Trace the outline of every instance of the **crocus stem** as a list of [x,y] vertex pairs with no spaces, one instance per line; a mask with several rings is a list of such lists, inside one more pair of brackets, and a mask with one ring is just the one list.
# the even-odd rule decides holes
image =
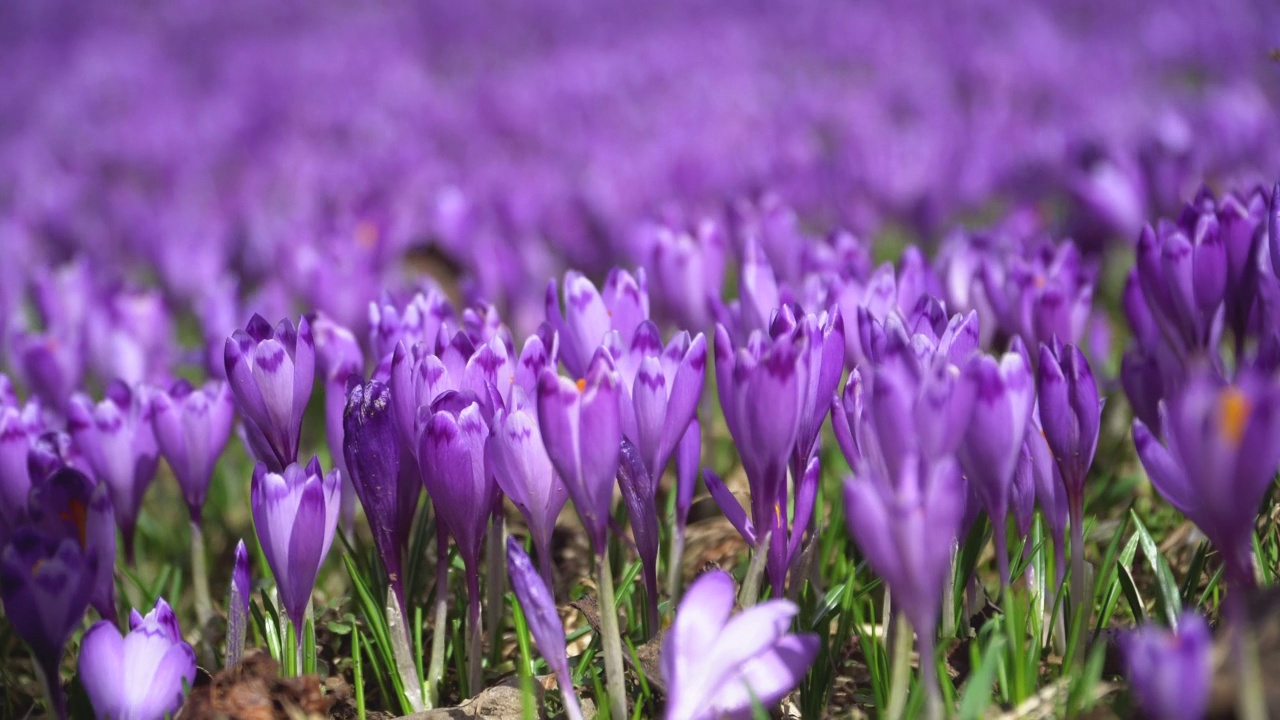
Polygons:
[[472,697],[478,694],[482,688],[483,636],[481,624],[481,607],[478,569],[472,565],[467,569],[468,603],[468,614],[467,623],[468,627],[467,654],[468,691]]
[[670,544],[668,563],[668,575],[666,585],[668,594],[671,600],[670,608],[674,611],[681,594],[682,574],[682,559],[684,547],[684,535],[683,528],[677,528]]
[[538,556],[537,560],[538,564],[539,572],[548,589],[554,594],[555,586],[553,580],[550,540],[544,543],[537,543],[536,549]]
[[628,717],[621,643],[617,612],[615,605],[613,581],[608,552],[597,553],[599,607],[602,629],[602,645],[605,663],[607,688],[610,701],[610,717],[624,719]]
[[939,720],[942,716],[942,706],[937,673],[938,669],[935,654],[935,642],[932,632],[923,632],[918,634],[917,640],[919,651],[919,666],[921,678],[925,693],[925,712],[928,720]]
[[1262,720],[1268,717],[1266,694],[1260,666],[1258,641],[1251,629],[1247,612],[1239,592],[1232,592],[1227,599],[1227,615],[1232,628],[1231,632],[1233,649],[1240,678],[1237,698],[1238,716],[1244,720]]
[[754,550],[740,593],[739,602],[744,609],[755,605],[759,597],[759,591],[768,556],[771,533],[766,533]]
[[[1086,633],[1090,623],[1091,599],[1086,596],[1086,579],[1084,563],[1083,514],[1083,497],[1072,497],[1069,502],[1069,521],[1071,528],[1071,603],[1068,609],[1073,622],[1080,622]],[[1076,657],[1083,663],[1084,654],[1080,653]],[[1082,632],[1080,637],[1087,642],[1088,637]]]
[[486,592],[487,612],[485,625],[490,636],[491,666],[496,666],[501,658],[501,644],[498,640],[502,631],[501,625],[503,614],[506,573],[505,564],[505,524],[501,510],[494,513],[492,526],[487,538],[486,561]]
[[303,656],[304,632],[304,625],[301,623],[294,623],[295,653],[295,675],[300,676],[304,674]]
[[201,628],[205,627],[213,616],[213,610],[208,581],[204,542],[201,522],[194,517],[191,521],[191,545],[192,561],[191,565],[195,607],[198,623]]
[[894,617],[886,621],[886,631],[892,631],[890,655],[891,669],[890,692],[886,716],[890,720],[899,720],[904,716],[910,681],[911,628],[902,613],[895,613]]
[[386,618],[397,670],[402,682],[406,699],[415,713],[425,709],[410,640],[409,629],[403,607],[394,589],[389,587],[386,604]]
[[942,637],[947,638],[954,637],[956,630],[956,619],[954,597],[954,590],[956,575],[958,571],[958,558],[959,546],[958,542],[952,542],[951,557],[949,565],[948,581],[943,592],[943,597],[941,618],[942,626]]
[[994,546],[1001,584],[1001,595],[1007,595],[1011,584],[1010,569],[1008,553],[1007,528],[1006,516],[1001,514],[999,518],[992,517]]
[[447,538],[443,538],[443,529],[438,529],[436,574],[435,607],[433,622],[433,635],[430,659],[427,674],[427,706],[432,707],[438,702],[440,686],[443,678],[446,640],[448,633],[447,621],[448,601],[448,549]]
[[58,669],[58,665],[56,662],[48,666],[38,658],[33,656],[33,664],[40,682],[45,692],[45,698],[49,709],[54,716],[63,719],[67,717],[65,698],[61,685]]

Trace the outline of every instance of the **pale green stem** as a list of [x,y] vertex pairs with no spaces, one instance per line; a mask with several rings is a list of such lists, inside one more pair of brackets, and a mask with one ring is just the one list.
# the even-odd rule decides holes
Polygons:
[[213,608],[209,589],[204,540],[200,521],[192,519],[191,528],[192,577],[195,607],[199,627],[204,628],[213,616]]
[[767,561],[771,532],[764,535],[756,545],[740,592],[739,601],[743,608],[748,608],[755,605],[758,601],[760,587]]
[[610,701],[610,717],[622,720],[628,718],[621,642],[617,612],[615,605],[613,580],[607,551],[597,555],[599,606],[602,629],[602,646],[605,663],[607,689]]
[[918,636],[920,674],[925,692],[925,709],[927,720],[940,720],[942,716],[942,703],[938,681],[934,639],[931,633],[923,633]]
[[500,514],[495,516],[487,539],[486,560],[487,567],[486,580],[486,626],[490,636],[491,654],[490,665],[495,667],[501,659],[502,645],[499,641],[502,630],[501,625],[503,614],[506,573],[505,564],[505,524]]
[[677,532],[670,543],[668,564],[667,591],[671,601],[669,607],[673,613],[681,595],[682,577],[682,559],[684,547],[684,539],[682,533]]
[[889,700],[886,716],[889,720],[900,720],[904,716],[910,683],[910,659],[912,643],[912,634],[910,626],[903,615],[899,612],[892,622],[892,628],[886,621],[886,631],[892,630],[891,647],[891,679]]
[[421,690],[421,686],[411,648],[408,624],[394,590],[389,588],[386,603],[386,614],[388,629],[398,673],[401,679],[406,699],[415,713],[425,709]]
[[481,606],[478,574],[474,566],[468,566],[467,571],[468,596],[467,643],[468,692],[473,697],[483,689],[483,630],[481,626]]
[[1259,646],[1257,636],[1250,631],[1248,618],[1241,598],[1227,599],[1230,606],[1228,613],[1232,617],[1234,643],[1240,676],[1237,701],[1238,717],[1244,720],[1264,720],[1269,717],[1268,712],[1265,687],[1259,656]]
[[[1070,507],[1071,543],[1071,604],[1068,610],[1073,621],[1079,620],[1082,624],[1081,639],[1087,643],[1093,599],[1088,595],[1088,586],[1084,558],[1083,517],[1082,501],[1073,500]],[[1081,653],[1076,656],[1082,663],[1085,655]]]
[[427,699],[425,705],[429,708],[433,707],[438,703],[440,686],[443,678],[446,647],[448,602],[447,601],[447,592],[438,592],[436,601],[434,616],[434,628],[429,666],[427,673]]
[[953,542],[951,550],[948,577],[948,581],[944,589],[941,618],[941,633],[944,638],[954,637],[956,631],[955,614],[955,607],[953,594],[955,577],[958,571],[958,557],[959,547],[958,542]]

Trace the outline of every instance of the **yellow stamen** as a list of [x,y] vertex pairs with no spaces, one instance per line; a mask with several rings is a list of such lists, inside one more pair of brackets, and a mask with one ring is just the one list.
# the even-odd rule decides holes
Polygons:
[[355,229],[355,239],[358,245],[364,248],[371,248],[378,243],[379,235],[379,230],[375,223],[368,221],[361,221]]
[[1223,438],[1233,446],[1238,447],[1242,442],[1247,423],[1252,411],[1252,404],[1248,397],[1236,386],[1229,386],[1220,393],[1218,399],[1218,420],[1219,428]]
[[586,378],[580,378],[576,380],[576,385],[579,392],[584,392],[586,387]]
[[42,567],[45,562],[44,558],[39,559],[33,564],[31,572],[32,576],[37,575],[40,571]]
[[782,509],[780,503],[775,503],[775,510],[776,520],[779,527],[783,525]]

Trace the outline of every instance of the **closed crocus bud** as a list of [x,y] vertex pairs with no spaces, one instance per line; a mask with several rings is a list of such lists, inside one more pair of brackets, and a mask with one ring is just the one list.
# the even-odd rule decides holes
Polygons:
[[1103,401],[1099,396],[1095,379],[1084,353],[1075,345],[1066,345],[1056,354],[1050,347],[1041,344],[1036,379],[1039,401],[1039,414],[1045,438],[1053,452],[1071,503],[1082,503],[1084,482],[1092,463],[1098,441]]
[[558,376],[549,368],[543,371],[539,384],[537,405],[539,424],[547,454],[573,500],[597,554],[605,553],[608,525],[612,510],[612,495],[619,459],[622,436],[620,416],[620,381],[607,354],[601,351],[593,359],[585,377],[577,382]]
[[1267,213],[1266,231],[1268,238],[1271,262],[1274,273],[1280,278],[1280,183],[1276,183],[1273,188]]
[[95,405],[85,396],[76,396],[69,405],[68,428],[75,443],[83,453],[97,481],[109,485],[117,523],[121,531],[127,560],[133,562],[133,540],[137,519],[145,492],[154,478],[158,462],[157,442],[152,424],[152,406],[143,389],[132,390],[121,382],[115,382],[108,386],[105,399]]
[[454,393],[448,393],[437,400],[423,428],[419,451],[423,481],[436,509],[438,519],[444,523],[457,544],[468,571],[469,584],[473,575],[478,586],[479,561],[488,520],[497,490],[492,474],[486,470],[484,448],[490,434],[478,403],[461,398],[454,402]]
[[59,535],[52,535],[32,527],[23,527],[14,533],[0,555],[0,597],[3,601],[5,615],[13,629],[30,647],[43,673],[53,704],[52,712],[59,717],[65,717],[65,703],[58,670],[65,646],[75,628],[80,625],[92,593],[97,567],[96,558],[83,552],[76,539]]
[[244,541],[240,540],[236,546],[227,603],[227,628],[225,666],[230,667],[238,663],[242,655],[247,636],[252,588],[248,553]]
[[998,530],[1005,527],[1011,485],[1034,401],[1034,382],[1025,359],[1019,353],[1007,353],[999,361],[989,356],[975,357],[964,371],[974,386],[975,397],[972,416],[957,454],[966,475],[979,496],[997,531],[994,535],[1003,588],[1007,587],[1010,580],[1004,533]]
[[344,418],[344,458],[371,530],[379,556],[398,600],[404,603],[402,561],[423,484],[411,454],[401,445],[393,414],[392,398],[388,386],[376,380],[350,388]]
[[420,342],[431,348],[435,347],[442,331],[447,331],[455,314],[447,298],[435,288],[415,294],[401,309],[388,298],[369,305],[370,333],[370,344],[380,371],[400,343],[409,348]]
[[[659,343],[657,326],[647,319],[639,327],[625,360],[635,368],[630,385],[623,394],[623,432],[636,446],[648,474],[655,479],[661,475],[695,413],[702,394],[706,362],[705,336],[699,334],[691,340],[687,332],[678,333],[663,349]],[[641,342],[643,338],[649,338],[651,342]],[[625,386],[627,374],[622,373]]]
[[1141,420],[1134,423],[1133,435],[1136,450],[1153,486],[1166,500],[1200,528],[1222,555],[1227,577],[1234,587],[1246,589],[1256,586],[1252,553],[1252,529],[1260,505],[1280,463],[1280,385],[1271,377],[1244,371],[1233,384],[1224,384],[1213,373],[1201,372],[1188,381],[1187,386],[1161,405],[1163,446]]
[[534,569],[528,556],[514,537],[508,537],[506,549],[507,569],[513,590],[519,602],[529,629],[539,653],[556,676],[564,701],[566,713],[571,720],[582,720],[582,714],[574,687],[567,654],[564,628],[557,611],[554,597],[547,582]]
[[34,485],[27,502],[31,522],[53,536],[74,538],[83,552],[92,557],[97,568],[89,601],[102,617],[114,622],[117,616],[115,605],[114,567],[116,555],[116,527],[109,490],[104,482],[95,486],[88,476],[74,468],[62,467]]
[[1178,618],[1177,630],[1168,630],[1147,624],[1125,634],[1120,642],[1125,664],[1125,673],[1144,711],[1154,720],[1198,720],[1205,716],[1213,672],[1213,640],[1208,626],[1200,615],[1187,610]]
[[801,682],[818,653],[819,639],[811,634],[790,634],[789,629],[798,607],[788,600],[769,600],[733,616],[735,588],[733,579],[725,572],[714,569],[695,580],[680,603],[672,626],[666,635],[659,660],[662,677],[667,687],[666,719],[671,720],[719,720],[725,718],[751,718],[756,704],[770,709]]
[[417,425],[418,409],[432,404],[437,397],[447,390],[458,390],[461,377],[453,377],[440,358],[425,343],[417,343],[410,347],[400,344],[395,347],[392,357],[387,385],[390,391],[390,401],[396,428],[402,445],[410,449],[416,456],[420,429]]
[[486,444],[486,461],[500,488],[519,510],[527,523],[538,557],[538,566],[548,587],[552,586],[551,565],[551,540],[556,520],[568,499],[567,489],[555,472],[545,447],[534,407],[524,398],[522,390],[516,389],[517,398],[510,409],[500,408],[494,414],[491,434]]
[[237,330],[224,344],[225,367],[232,392],[243,419],[246,438],[253,455],[272,472],[279,473],[289,464],[297,461],[303,415],[310,398],[315,372],[314,342],[310,325],[304,316],[296,326],[286,318],[273,329],[263,317],[255,314],[243,330]]
[[76,335],[69,330],[64,331],[51,330],[41,333],[15,332],[13,343],[13,360],[20,370],[27,386],[52,411],[59,414],[64,413],[67,403],[81,382],[84,361],[82,347]]
[[33,401],[24,406],[0,405],[0,536],[6,535],[17,527],[25,518],[28,494],[33,481],[28,468],[28,456],[35,439],[45,430],[39,404]]
[[301,642],[304,613],[320,567],[334,539],[339,510],[340,479],[336,470],[322,475],[318,458],[314,458],[304,467],[293,462],[283,473],[273,473],[261,462],[254,469],[251,490],[251,507],[259,541],[276,581],[281,604],[296,628]]
[[710,298],[718,298],[723,281],[727,248],[725,233],[718,222],[709,219],[702,222],[691,232],[676,231],[666,227],[654,228],[648,256],[647,268],[657,290],[653,299],[662,303],[668,317],[674,317],[682,326],[694,328],[708,328],[712,322],[708,304]]
[[171,316],[160,291],[118,290],[102,295],[88,307],[85,328],[87,354],[98,377],[107,380],[118,378],[131,385],[161,381],[169,369],[173,334]]
[[136,610],[131,612],[129,633],[124,637],[112,622],[100,621],[85,633],[80,650],[78,669],[80,679],[98,719],[160,720],[182,707],[186,690],[195,681],[196,661],[194,650],[182,637],[176,616],[166,601],[160,597],[151,612],[142,617]]
[[151,395],[152,423],[159,451],[169,464],[181,488],[193,521],[199,524],[202,510],[217,461],[229,438],[234,417],[234,402],[226,382],[214,381],[197,390],[182,379],[168,391],[156,391]]
[[799,477],[815,451],[822,424],[827,414],[827,400],[835,392],[844,369],[845,353],[844,323],[838,307],[833,307],[830,313],[808,314],[798,318],[797,332],[806,338],[806,349],[802,360],[807,366],[804,385],[800,388],[801,406],[796,442],[792,452],[791,469],[794,477]]

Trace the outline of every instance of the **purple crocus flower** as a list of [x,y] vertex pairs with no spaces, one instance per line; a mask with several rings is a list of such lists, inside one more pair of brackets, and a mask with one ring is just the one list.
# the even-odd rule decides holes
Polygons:
[[620,415],[620,381],[607,352],[600,349],[592,360],[585,377],[576,382],[557,375],[550,367],[543,370],[538,389],[538,418],[547,454],[565,486],[584,525],[597,555],[605,554],[608,526],[611,515],[613,487],[619,464],[622,435]]
[[316,352],[317,368],[321,375],[325,392],[325,417],[326,439],[333,457],[333,463],[344,479],[341,502],[341,516],[344,527],[350,528],[354,520],[356,496],[342,450],[344,437],[343,417],[345,409],[348,384],[363,380],[364,364],[363,355],[354,335],[350,331],[320,314],[313,324]]
[[969,481],[976,491],[992,521],[1002,588],[1007,588],[1010,580],[1004,528],[1007,515],[1011,485],[1034,402],[1034,384],[1029,367],[1021,354],[1011,351],[998,360],[989,356],[973,358],[964,371],[974,386],[975,396],[972,415],[958,452],[958,457]]
[[[444,524],[457,545],[465,566],[469,605],[469,626],[472,638],[480,638],[480,560],[485,534],[498,490],[491,473],[485,466],[485,446],[490,434],[478,402],[451,391],[437,399],[423,428],[419,449],[422,479],[436,510],[438,521]],[[479,657],[468,657],[473,664],[472,692],[479,692]],[[473,650],[482,646],[475,644]]]
[[[390,401],[393,412],[394,423],[402,445],[416,455],[418,451],[418,439],[421,429],[418,425],[418,409],[432,404],[438,396],[447,390],[458,390],[461,374],[455,377],[430,345],[420,342],[410,346],[399,344],[395,347],[392,357],[387,384],[390,390]],[[456,350],[451,347],[443,351],[448,355],[456,354]]]
[[226,341],[224,351],[227,378],[244,422],[245,435],[250,449],[257,460],[267,465],[269,472],[280,473],[288,465],[297,461],[303,415],[310,397],[315,371],[314,342],[309,321],[303,316],[296,327],[286,318],[273,329],[263,317],[255,314],[243,330],[238,330]]
[[176,616],[164,598],[158,598],[154,608],[145,617],[133,610],[130,617],[130,633],[123,637],[113,622],[99,621],[84,634],[77,667],[80,678],[98,719],[160,720],[182,707],[186,689],[195,681],[196,657],[193,649],[182,637]]
[[654,300],[660,302],[668,317],[674,318],[680,325],[692,328],[708,328],[711,323],[709,303],[712,298],[718,298],[723,281],[728,240],[720,223],[706,218],[690,231],[678,230],[656,224],[646,229],[645,235],[648,239],[646,265],[648,274],[655,286]]
[[[792,477],[801,477],[805,467],[816,452],[819,434],[828,410],[828,399],[835,392],[844,369],[846,351],[843,320],[838,305],[828,313],[802,315],[796,321],[794,331],[807,339],[803,360],[808,366],[800,392],[802,404],[795,446],[792,451],[791,464]],[[791,312],[787,307],[778,317],[784,317]],[[786,326],[788,322],[784,321],[779,325]]]
[[928,463],[911,454],[901,464],[903,476],[892,479],[882,476],[871,463],[862,463],[845,486],[848,526],[872,569],[885,580],[894,602],[912,624],[919,642],[922,672],[930,701],[936,701],[936,678],[931,670],[936,628],[946,584],[952,549],[960,531],[965,507],[965,485],[952,459]]
[[3,601],[5,614],[14,630],[30,647],[39,665],[53,704],[51,711],[60,718],[66,716],[65,701],[58,670],[65,646],[73,631],[81,622],[93,590],[97,567],[96,557],[85,553],[75,538],[49,534],[32,527],[23,527],[14,533],[0,555],[0,597]]
[[275,578],[281,603],[298,632],[298,640],[301,644],[304,614],[320,567],[333,541],[339,512],[340,478],[335,470],[322,475],[319,459],[314,457],[305,467],[293,462],[281,473],[270,472],[264,462],[254,468],[251,490],[251,502],[255,528],[264,554]]
[[1140,234],[1137,250],[1137,275],[1147,305],[1166,342],[1182,357],[1200,353],[1216,346],[1222,327],[1221,310],[1227,283],[1227,256],[1218,221],[1212,214],[1198,217],[1190,227],[1163,221],[1155,228],[1147,225]]
[[551,542],[556,520],[568,499],[568,492],[555,470],[545,448],[535,409],[524,396],[523,390],[516,390],[517,397],[510,408],[497,408],[492,423],[492,431],[485,447],[486,461],[500,489],[517,507],[527,523],[538,557],[538,564],[543,580],[548,587],[553,587],[551,568]]
[[[810,506],[804,515],[801,500],[809,496],[798,491],[809,486],[802,477],[797,479],[796,508],[797,528],[787,529],[790,494],[787,487],[788,464],[799,433],[804,407],[802,391],[809,386],[808,337],[803,334],[783,333],[772,340],[757,330],[745,347],[734,347],[724,326],[717,325],[715,342],[717,387],[726,424],[738,447],[751,489],[751,517],[754,533],[753,542],[768,535],[770,547],[755,550],[770,552],[767,573],[777,595],[783,592],[788,565],[787,550],[806,531]],[[725,513],[731,517],[740,514],[734,499],[722,490],[722,484],[714,474],[704,472],[704,478]]]
[[506,551],[508,574],[515,594],[519,602],[537,649],[557,678],[564,701],[566,713],[571,720],[582,720],[582,713],[574,687],[568,661],[564,628],[556,609],[555,599],[545,579],[536,572],[528,556],[514,537],[508,537]]
[[344,416],[344,457],[356,491],[371,529],[377,549],[392,588],[404,609],[402,559],[421,492],[422,482],[411,455],[401,444],[393,413],[391,393],[384,383],[375,380],[351,387]]
[[200,523],[202,509],[217,461],[229,438],[234,418],[234,403],[227,383],[219,381],[208,382],[203,388],[195,389],[185,380],[180,380],[168,391],[156,391],[151,396],[152,424],[159,452],[169,464],[183,492],[193,523]]
[[788,600],[769,600],[731,617],[735,599],[734,580],[724,571],[714,570],[695,579],[678,607],[673,625],[666,636],[659,660],[662,677],[667,687],[666,719],[671,720],[718,720],[724,718],[750,718],[755,703],[772,708],[804,678],[820,647],[816,635],[788,633],[798,608]]
[[133,542],[137,519],[145,492],[154,478],[158,462],[158,448],[152,424],[152,406],[142,387],[132,390],[122,382],[113,382],[107,387],[105,399],[95,405],[84,395],[76,395],[69,404],[68,429],[75,443],[83,453],[98,483],[106,483],[110,490],[117,523],[121,530],[127,561],[133,563]]
[[1198,720],[1204,717],[1208,702],[1213,670],[1213,640],[1208,625],[1200,615],[1187,610],[1179,617],[1177,629],[1172,631],[1146,624],[1125,634],[1120,643],[1125,663],[1125,673],[1143,709],[1154,720]]
[[116,525],[108,486],[104,482],[95,486],[88,476],[76,469],[64,466],[36,483],[31,490],[27,504],[29,516],[33,524],[53,536],[74,538],[78,543],[82,551],[93,558],[96,568],[90,602],[102,617],[115,623],[117,616],[115,602],[114,568],[116,555]]
[[247,637],[252,587],[248,552],[244,541],[240,540],[236,546],[230,586],[228,593],[227,608],[227,628],[225,666],[230,667],[238,663],[242,655]]
[[52,411],[59,414],[64,413],[67,403],[80,384],[84,363],[82,346],[77,335],[70,330],[55,328],[42,333],[16,332],[13,339],[12,357],[31,391]]
[[30,401],[23,406],[0,404],[0,538],[18,527],[25,518],[28,494],[32,485],[32,480],[28,468],[28,454],[35,440],[45,429],[39,402]]
[[1276,276],[1280,278],[1280,181],[1273,187],[1267,212],[1266,229],[1272,269]]
[[1166,444],[1162,445],[1142,421],[1135,421],[1133,432],[1134,442],[1140,459],[1152,483],[1160,494],[1201,529],[1222,555],[1227,576],[1234,587],[1246,590],[1255,586],[1251,537],[1257,511],[1280,463],[1280,384],[1270,377],[1250,372],[1242,373],[1233,384],[1225,384],[1212,373],[1203,370],[1192,377],[1182,391],[1161,404],[1161,434]]
[[387,297],[380,303],[369,303],[370,344],[380,375],[389,367],[388,363],[397,346],[401,344],[410,349],[419,342],[426,343],[428,347],[436,347],[442,332],[448,332],[454,313],[446,297],[435,288],[415,294],[401,309]]
[[644,271],[640,270],[634,275],[625,270],[614,268],[607,278],[603,291],[598,290],[585,276],[574,271],[567,272],[564,277],[565,309],[561,313],[557,286],[554,278],[548,285],[546,296],[546,318],[560,339],[560,359],[573,377],[580,378],[585,376],[595,351],[610,330],[617,330],[625,347],[629,346],[633,335],[641,322],[649,317],[649,302]]

